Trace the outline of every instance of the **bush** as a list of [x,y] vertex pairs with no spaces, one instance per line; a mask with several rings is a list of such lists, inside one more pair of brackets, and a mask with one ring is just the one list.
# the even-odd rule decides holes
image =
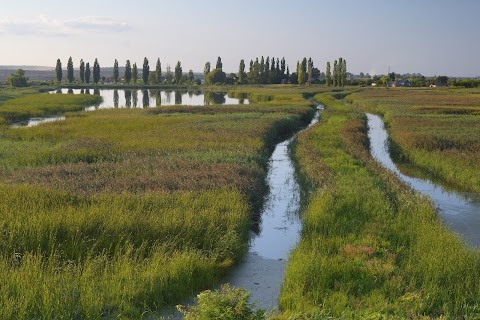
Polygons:
[[197,296],[196,301],[198,305],[190,307],[179,305],[176,307],[184,316],[184,320],[207,320],[211,319],[226,320],[259,320],[266,319],[266,311],[261,309],[254,310],[256,304],[249,302],[250,294],[245,289],[237,288],[233,288],[228,284],[223,284],[220,290],[212,291],[208,290],[204,291]]

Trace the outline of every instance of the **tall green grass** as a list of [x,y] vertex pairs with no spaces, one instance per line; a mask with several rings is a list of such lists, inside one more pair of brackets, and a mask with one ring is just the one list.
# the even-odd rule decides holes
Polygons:
[[458,318],[477,319],[480,314],[480,257],[477,251],[468,250],[459,238],[446,229],[442,224],[428,200],[414,193],[402,185],[397,178],[376,164],[369,155],[365,118],[362,114],[328,95],[318,95],[314,97],[327,106],[320,123],[300,135],[294,152],[304,178],[310,182],[310,197],[304,214],[301,241],[290,257],[285,280],[280,298],[281,318],[298,319],[385,319]]
[[[266,192],[265,179],[269,155],[275,142],[306,124],[312,113],[310,103],[298,100],[294,103],[279,102],[275,105],[255,105],[223,108],[199,107],[179,111],[175,108],[146,110],[103,110],[66,114],[66,120],[30,128],[12,128],[5,125],[0,128],[0,304],[0,319],[30,318],[139,318],[157,310],[166,304],[177,303],[197,290],[212,287],[223,273],[241,257],[247,245],[251,219]],[[19,105],[15,98],[9,105]]]
[[382,114],[388,126],[392,142],[392,151],[396,161],[409,163],[429,174],[436,176],[450,184],[472,192],[480,193],[480,177],[478,173],[478,164],[480,160],[480,95],[476,89],[408,90],[377,89],[375,90],[366,90],[352,94],[347,98],[361,109]]

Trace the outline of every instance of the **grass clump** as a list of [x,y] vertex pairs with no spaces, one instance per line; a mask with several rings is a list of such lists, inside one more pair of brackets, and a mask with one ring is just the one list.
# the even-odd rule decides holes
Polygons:
[[180,305],[176,308],[183,313],[185,320],[206,320],[210,319],[227,320],[259,320],[266,319],[266,311],[261,309],[255,310],[255,305],[248,301],[250,294],[243,289],[239,288],[233,288],[228,284],[223,284],[220,290],[212,291],[208,290],[199,294],[196,299],[197,305],[190,307]]
[[401,184],[396,177],[382,168],[372,160],[368,150],[365,117],[353,108],[327,95],[317,95],[316,98],[327,106],[318,125],[300,135],[294,152],[304,178],[310,182],[310,195],[304,214],[301,241],[290,257],[280,301],[282,313],[278,318],[301,319],[319,318],[358,319],[368,318],[374,319],[451,318],[462,317],[475,320],[480,314],[480,256],[477,251],[468,250],[462,241],[443,226],[428,200],[414,193]]

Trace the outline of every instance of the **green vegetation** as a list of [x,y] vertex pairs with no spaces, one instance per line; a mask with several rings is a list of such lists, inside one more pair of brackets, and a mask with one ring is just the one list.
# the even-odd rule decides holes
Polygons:
[[13,75],[13,73],[8,77],[7,82],[11,87],[25,87],[29,84],[27,84],[28,79],[29,78],[25,77],[25,71],[22,69],[17,69],[15,73]]
[[44,94],[28,94],[14,99],[11,99],[0,105],[0,117],[11,123],[27,119],[33,117],[38,117],[50,115],[54,115],[70,111],[81,111],[84,107],[94,105],[101,102],[101,97],[96,95],[66,95]]
[[439,177],[450,184],[458,186],[465,190],[480,193],[480,177],[478,173],[478,165],[480,161],[480,91],[471,89],[386,89],[379,88],[359,91],[347,98],[361,108],[382,115],[387,123],[392,142],[394,157],[397,161],[410,163],[428,173]]
[[[274,143],[306,123],[312,115],[312,109],[299,93],[275,96],[275,92],[258,88],[252,95],[267,96],[266,102],[241,106],[184,107],[180,112],[179,108],[99,110],[94,112],[66,112],[66,120],[30,128],[17,129],[4,125],[0,126],[0,199],[0,266],[3,270],[0,276],[0,318],[141,318],[169,303],[177,302],[198,290],[213,286],[219,278],[245,251],[253,211],[261,205],[268,157]],[[29,106],[28,113],[57,111],[56,104],[64,111],[73,110],[86,101],[69,99],[94,97],[69,95],[28,95],[6,101],[0,108],[15,110],[15,115],[22,115],[21,106]]]
[[[477,319],[480,313],[480,256],[478,252],[466,249],[462,241],[443,226],[429,201],[410,191],[400,183],[397,178],[376,164],[369,155],[364,114],[325,93],[314,97],[327,106],[320,123],[300,135],[294,152],[309,195],[304,215],[301,241],[290,257],[280,302],[283,313],[279,318],[292,319],[328,318],[349,319],[385,319],[456,318]],[[337,97],[345,97],[343,93],[337,93]]]
[[220,288],[222,289],[214,291],[207,290],[199,294],[196,299],[197,305],[193,306],[194,307],[177,306],[178,310],[182,312],[185,320],[207,320],[211,319],[224,320],[261,320],[266,318],[264,310],[255,310],[255,305],[249,301],[250,294],[239,288],[231,288],[227,283]]

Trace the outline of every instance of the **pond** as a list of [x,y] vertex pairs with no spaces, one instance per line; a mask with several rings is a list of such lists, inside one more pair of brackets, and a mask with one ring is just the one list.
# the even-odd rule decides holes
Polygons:
[[480,195],[469,193],[454,191],[450,191],[438,183],[425,179],[421,179],[403,174],[392,160],[389,153],[388,138],[388,134],[384,127],[383,121],[380,117],[371,114],[367,114],[369,131],[368,134],[370,142],[372,156],[383,166],[394,173],[403,181],[422,194],[428,196],[433,202],[437,208],[440,216],[443,221],[449,228],[462,237],[467,244],[473,247],[480,247]]
[[55,94],[96,94],[102,96],[103,100],[100,104],[88,107],[84,110],[90,111],[98,109],[117,108],[143,108],[167,106],[181,105],[188,106],[201,106],[218,104],[225,105],[246,104],[250,103],[245,94],[237,98],[231,98],[224,92],[210,92],[179,90],[170,90],[144,89],[146,90],[128,89],[68,89],[64,88],[49,92]]

